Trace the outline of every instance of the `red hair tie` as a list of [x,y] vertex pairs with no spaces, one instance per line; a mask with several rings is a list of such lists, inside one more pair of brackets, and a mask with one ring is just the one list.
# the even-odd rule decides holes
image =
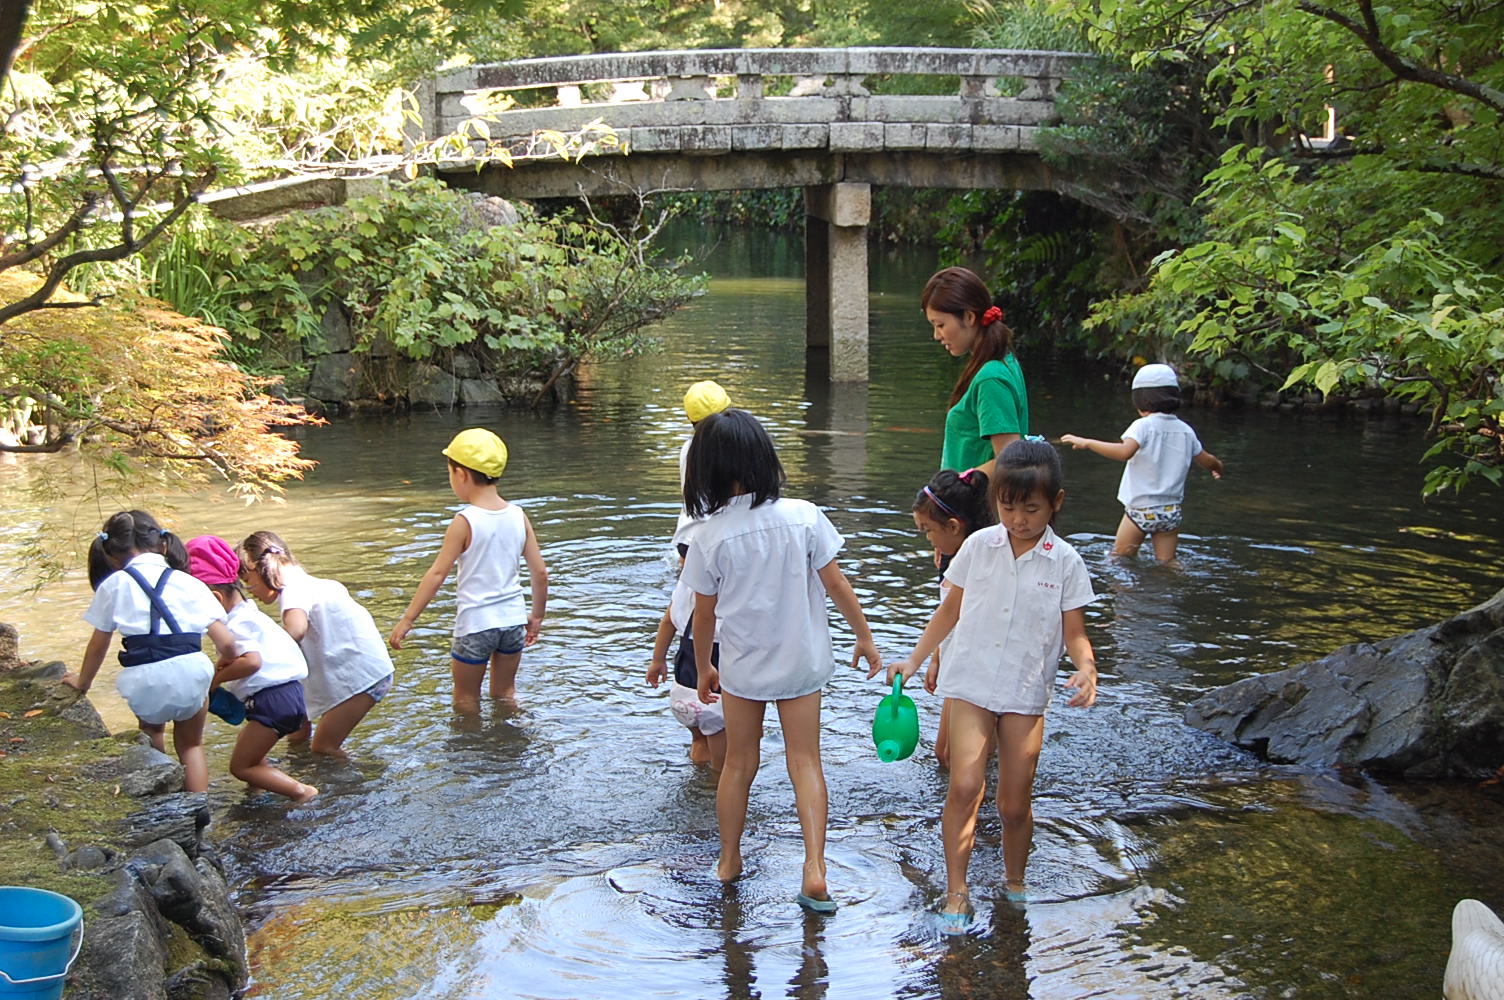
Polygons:
[[996,306],[991,306],[983,314],[981,318],[981,325],[985,327],[1002,320],[1003,316],[1002,310]]

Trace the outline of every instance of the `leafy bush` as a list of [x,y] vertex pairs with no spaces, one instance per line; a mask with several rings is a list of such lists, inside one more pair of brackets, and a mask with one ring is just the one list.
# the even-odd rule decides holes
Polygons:
[[293,214],[257,234],[221,225],[198,248],[197,272],[222,276],[193,304],[213,307],[240,344],[273,356],[293,345],[321,345],[321,318],[336,304],[350,315],[356,350],[368,350],[380,337],[411,359],[425,359],[443,350],[474,354],[493,372],[529,375],[551,382],[586,358],[634,350],[645,344],[640,329],[687,301],[700,287],[701,279],[651,261],[640,248],[610,229],[565,217],[543,220],[525,207],[515,225],[490,225],[478,215],[470,198],[427,179],[390,187],[385,194],[355,198],[344,205]]

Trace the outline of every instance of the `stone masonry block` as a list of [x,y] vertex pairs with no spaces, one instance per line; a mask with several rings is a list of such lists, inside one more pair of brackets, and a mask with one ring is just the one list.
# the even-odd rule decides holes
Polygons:
[[977,151],[1011,151],[1019,149],[1019,126],[993,125],[972,125],[972,148]]
[[833,122],[830,126],[829,148],[834,152],[845,152],[868,151],[881,148],[883,140],[884,124],[877,122]]
[[783,127],[775,125],[737,125],[731,127],[732,148],[736,150],[762,150],[782,148]]
[[971,125],[953,125],[931,124],[926,126],[926,149],[933,151],[964,151],[972,148]]
[[729,153],[732,148],[732,131],[730,126],[688,126],[683,129],[684,135],[680,149],[687,153],[712,154]]
[[650,127],[635,127],[630,130],[630,142],[632,150],[637,153],[676,152],[681,149],[682,129],[666,126],[652,126]]
[[925,148],[925,126],[917,123],[897,123],[884,125],[884,148],[892,150],[921,150]]
[[824,124],[790,124],[782,126],[782,148],[786,150],[795,149],[824,149],[829,143],[829,126]]

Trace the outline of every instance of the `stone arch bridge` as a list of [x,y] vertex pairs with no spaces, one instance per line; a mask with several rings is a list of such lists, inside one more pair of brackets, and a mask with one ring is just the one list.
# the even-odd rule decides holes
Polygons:
[[[1093,57],[1065,52],[916,48],[669,50],[665,51],[531,59],[450,70],[423,81],[416,88],[421,121],[412,126],[413,139],[463,133],[481,119],[490,140],[517,154],[509,167],[496,158],[441,161],[439,171],[447,183],[512,198],[600,196],[664,190],[722,190],[799,187],[806,191],[807,347],[828,352],[831,380],[856,383],[867,379],[867,232],[872,187],[1048,189],[1054,181],[1038,153],[1038,131],[1055,120],[1054,97],[1060,83]],[[542,130],[573,134],[599,120],[612,128],[623,146],[579,159],[530,155]],[[495,112],[498,94],[515,101]]]

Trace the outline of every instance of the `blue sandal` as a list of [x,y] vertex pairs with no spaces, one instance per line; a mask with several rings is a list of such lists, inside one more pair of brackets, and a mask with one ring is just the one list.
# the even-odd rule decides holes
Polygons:
[[834,913],[837,909],[837,903],[832,899],[828,898],[822,899],[806,895],[802,893],[797,896],[797,903],[807,911],[817,914],[827,914]]
[[[968,894],[961,892],[947,893],[941,910],[936,913],[939,929],[943,935],[954,936],[965,934],[970,927],[974,914]],[[961,910],[953,912],[943,909],[944,905],[952,898],[959,898],[963,905]]]

